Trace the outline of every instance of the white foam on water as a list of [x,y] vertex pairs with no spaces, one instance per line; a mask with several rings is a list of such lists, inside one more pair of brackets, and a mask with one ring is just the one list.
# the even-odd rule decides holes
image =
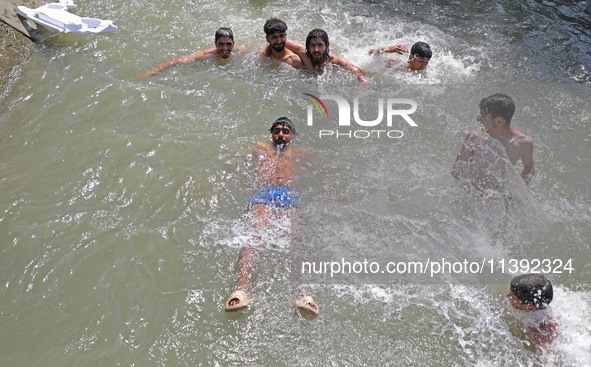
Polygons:
[[[502,365],[541,366],[544,362],[523,344],[507,323],[508,303],[488,289],[489,284],[509,282],[510,274],[475,277],[466,285],[452,277],[418,285],[415,279],[379,278],[380,285],[312,285],[322,315],[315,319],[301,317],[293,303],[297,289],[286,274],[291,223],[280,221],[257,234],[245,206],[257,188],[252,164],[244,162],[249,144],[267,138],[269,123],[279,116],[292,116],[302,134],[296,144],[318,151],[319,158],[306,179],[303,234],[310,235],[309,250],[316,259],[336,260],[331,256],[372,257],[391,261],[403,255],[419,258],[450,255],[471,259],[545,256],[576,258],[577,273],[558,275],[554,307],[563,320],[563,334],[556,342],[567,365],[584,366],[590,361],[589,291],[574,286],[588,281],[587,249],[589,235],[588,90],[550,94],[548,85],[532,85],[539,74],[551,80],[589,79],[575,56],[584,39],[566,42],[554,23],[535,22],[526,9],[549,7],[541,3],[507,3],[492,15],[486,2],[426,3],[305,1],[289,5],[265,0],[191,4],[109,0],[82,4],[82,11],[126,24],[114,36],[39,46],[22,73],[22,81],[0,122],[3,213],[2,301],[3,329],[10,333],[3,356],[7,364],[56,366],[91,365],[108,353],[108,362],[132,365],[384,365]],[[479,127],[474,121],[480,98],[501,91],[517,98],[516,127],[534,138],[538,172],[531,187],[523,188],[526,205],[507,210],[502,200],[479,203],[448,175],[467,129]],[[301,93],[330,94],[364,98],[363,116],[373,116],[377,98],[399,97],[416,98],[418,129],[406,129],[402,141],[325,141],[316,137],[321,122],[337,123],[318,119],[313,127],[306,127],[306,103]],[[318,76],[284,68],[274,69],[259,62],[256,52],[265,45],[262,24],[273,15],[288,21],[290,38],[303,43],[308,31],[319,26],[330,34],[332,52],[369,71],[371,83],[361,88],[353,75],[337,69]],[[130,79],[166,61],[213,45],[213,32],[228,25],[251,51],[223,66],[208,62],[179,66],[140,82]],[[221,307],[237,275],[231,270],[239,248],[251,245],[258,235],[268,257],[253,277],[254,304],[242,313],[226,314]],[[431,44],[434,54],[426,74],[400,73],[384,68],[383,56],[368,56],[368,49],[397,43],[409,47],[418,40]],[[552,44],[562,44],[569,56],[547,53]],[[46,338],[58,329],[61,338]],[[544,20],[554,10],[537,14]]]
[[554,345],[565,365],[572,366],[586,366],[591,360],[591,293],[588,291],[575,291],[559,286],[555,286],[553,300],[551,304],[555,314],[557,315],[559,327],[559,337],[555,340]]
[[250,212],[243,214],[242,216],[230,221],[223,225],[218,224],[213,226],[209,226],[204,235],[214,237],[217,244],[234,248],[240,248],[248,246],[263,249],[269,249],[285,251],[289,250],[291,243],[292,221],[286,214],[284,210],[278,210],[273,213],[268,213],[267,220],[267,226],[263,228],[256,228],[257,218]]

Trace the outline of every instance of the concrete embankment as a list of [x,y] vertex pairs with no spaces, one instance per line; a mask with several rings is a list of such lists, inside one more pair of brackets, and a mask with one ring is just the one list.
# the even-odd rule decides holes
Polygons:
[[6,99],[18,79],[21,70],[21,66],[27,61],[30,54],[33,50],[34,46],[16,13],[16,6],[23,5],[29,7],[38,7],[42,1],[36,0],[0,0],[0,84],[2,87],[0,91],[0,102]]
[[33,44],[28,38],[5,23],[0,22],[0,85],[2,85],[2,90],[0,93],[0,101],[2,101],[8,96],[19,76],[22,66],[32,51]]

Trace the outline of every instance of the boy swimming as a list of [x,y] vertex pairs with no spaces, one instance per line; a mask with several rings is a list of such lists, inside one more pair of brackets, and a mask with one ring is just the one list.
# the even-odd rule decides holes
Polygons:
[[511,281],[510,290],[507,295],[513,308],[519,311],[515,315],[523,325],[526,337],[534,350],[538,352],[547,351],[552,351],[551,344],[558,334],[556,319],[549,305],[553,298],[553,288],[551,283],[543,274],[525,274],[516,277]]

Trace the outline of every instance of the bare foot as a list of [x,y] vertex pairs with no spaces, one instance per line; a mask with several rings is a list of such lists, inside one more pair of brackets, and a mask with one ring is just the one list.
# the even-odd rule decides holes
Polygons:
[[301,309],[313,313],[314,315],[318,315],[319,313],[319,309],[313,297],[309,295],[307,296],[303,296],[298,299],[296,303],[296,306]]
[[248,295],[245,291],[239,290],[235,290],[230,296],[225,305],[225,310],[228,311],[237,310],[242,308],[247,307],[250,301]]

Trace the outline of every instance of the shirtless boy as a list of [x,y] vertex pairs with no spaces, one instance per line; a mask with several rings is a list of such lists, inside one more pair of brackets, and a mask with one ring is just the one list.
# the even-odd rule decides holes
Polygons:
[[286,23],[279,19],[275,18],[270,18],[264,25],[264,30],[268,44],[262,52],[262,57],[270,59],[280,63],[285,63],[295,68],[299,69],[303,66],[299,56],[285,47],[287,39],[287,27]]
[[365,77],[365,72],[350,62],[340,57],[334,55],[330,55],[329,51],[330,45],[328,34],[323,29],[313,29],[308,35],[306,39],[305,46],[292,41],[287,41],[286,47],[293,51],[299,55],[303,64],[303,69],[308,70],[313,70],[321,74],[327,66],[334,65],[338,65],[356,76],[359,82],[363,85],[366,81]]
[[419,41],[412,46],[410,52],[404,45],[397,45],[372,49],[369,52],[370,55],[377,55],[383,53],[396,53],[400,54],[409,53],[408,61],[404,64],[401,60],[388,57],[385,59],[387,60],[386,67],[396,67],[400,70],[404,71],[417,72],[426,70],[429,62],[432,56],[432,52],[430,47],[427,43]]
[[504,173],[504,167],[499,170],[498,166],[503,165],[503,161],[508,161],[514,166],[520,160],[523,165],[521,176],[528,185],[535,172],[533,153],[533,140],[510,125],[512,117],[515,111],[515,105],[511,97],[505,94],[497,93],[482,99],[480,103],[480,113],[476,120],[483,126],[484,132],[478,131],[469,132],[463,143],[452,170],[452,175],[457,179],[464,179],[477,189],[482,191],[490,188],[499,189],[496,184],[502,177],[494,177]]
[[[277,217],[290,217],[291,209],[299,206],[300,201],[293,189],[293,176],[294,164],[303,151],[291,146],[295,133],[295,128],[292,122],[286,117],[282,117],[274,121],[270,129],[272,136],[272,141],[258,144],[254,147],[259,158],[258,171],[258,183],[262,188],[252,199],[249,206],[254,218],[254,226],[258,231],[268,228],[270,221]],[[242,248],[239,255],[238,266],[238,280],[234,291],[225,304],[226,311],[241,309],[249,305],[250,278],[258,259],[256,245]],[[300,294],[295,306],[318,315],[319,309],[311,294],[309,286],[302,286]],[[298,240],[292,246],[302,245]]]
[[[190,63],[208,58],[215,58],[219,63],[224,64],[229,60],[235,47],[234,44],[234,38],[232,30],[228,28],[219,28],[215,34],[215,47],[190,54],[164,63],[146,73],[135,76],[136,79],[139,79],[152,76],[173,66]],[[236,46],[238,52],[242,49],[238,46]]]
[[534,350],[539,352],[543,351],[554,352],[551,344],[558,334],[557,322],[549,305],[553,298],[553,288],[551,283],[543,274],[525,274],[516,277],[511,281],[510,290],[507,295],[514,309],[520,311],[516,316],[520,320],[525,331],[526,337]]

